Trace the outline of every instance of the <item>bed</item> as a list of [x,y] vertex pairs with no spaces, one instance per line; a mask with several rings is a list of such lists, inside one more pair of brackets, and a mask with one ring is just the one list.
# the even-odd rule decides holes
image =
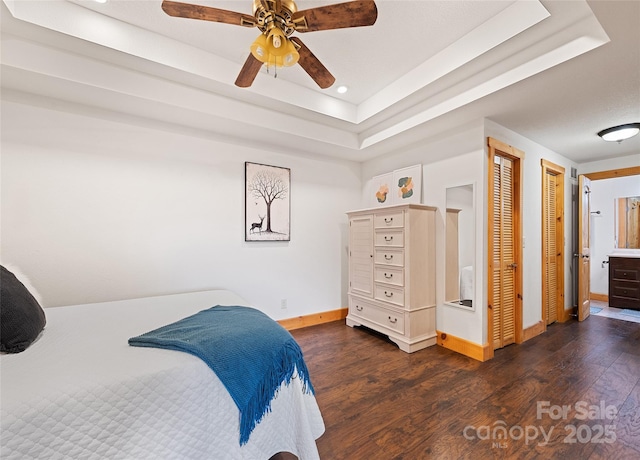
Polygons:
[[271,409],[253,430],[246,444],[239,444],[239,410],[217,375],[200,358],[178,351],[128,346],[128,339],[216,305],[248,305],[239,296],[225,289],[46,309],[46,327],[37,340],[21,353],[0,355],[0,455],[2,459],[50,458],[195,459],[267,459],[279,452],[290,452],[302,460],[319,458],[315,442],[325,429],[314,395],[304,391],[301,379],[293,378],[289,385],[282,384],[271,403]]

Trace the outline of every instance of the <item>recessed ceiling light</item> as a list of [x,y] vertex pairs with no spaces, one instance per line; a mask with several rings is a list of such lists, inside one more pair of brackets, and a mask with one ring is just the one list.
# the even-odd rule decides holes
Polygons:
[[603,140],[613,142],[621,142],[626,139],[628,139],[636,135],[640,132],[640,123],[631,123],[627,124],[621,125],[601,130],[598,134]]
[[347,92],[348,91],[348,87],[343,85],[338,87],[337,87],[336,91],[341,94],[343,94]]
[[108,0],[94,0],[95,2],[100,3],[102,4],[107,3]]

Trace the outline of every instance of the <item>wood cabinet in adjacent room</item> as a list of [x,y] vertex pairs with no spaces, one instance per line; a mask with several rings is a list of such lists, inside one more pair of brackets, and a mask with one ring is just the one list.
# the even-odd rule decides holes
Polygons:
[[609,307],[640,310],[640,257],[617,257],[609,256]]
[[405,352],[412,352],[436,344],[435,315],[435,208],[416,204],[409,204],[349,212],[349,311],[346,322],[350,326],[365,326],[385,334]]

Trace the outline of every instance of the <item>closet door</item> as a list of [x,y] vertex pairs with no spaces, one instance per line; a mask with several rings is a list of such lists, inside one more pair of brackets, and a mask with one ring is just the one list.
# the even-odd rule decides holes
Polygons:
[[493,299],[492,303],[493,311],[493,346],[495,350],[515,342],[515,273],[517,266],[515,261],[513,205],[513,163],[511,159],[496,155],[494,159],[493,170],[493,207],[494,211],[493,222],[493,249],[492,253],[493,263]]
[[373,215],[365,215],[350,218],[349,264],[350,293],[372,298],[373,296],[373,269],[374,265],[373,256],[373,241],[374,237],[373,228]]
[[556,211],[556,193],[557,183],[555,174],[546,173],[546,185],[544,191],[546,198],[544,205],[546,217],[545,222],[545,249],[545,262],[546,292],[544,298],[546,305],[546,323],[550,324],[557,321],[557,263],[556,256],[558,249],[556,246],[556,234],[557,230],[556,225],[557,220]]

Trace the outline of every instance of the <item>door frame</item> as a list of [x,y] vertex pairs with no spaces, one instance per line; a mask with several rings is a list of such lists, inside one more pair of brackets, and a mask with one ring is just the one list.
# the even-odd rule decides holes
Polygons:
[[[634,166],[623,168],[581,174],[592,181],[622,177],[631,176],[640,176],[640,166]],[[581,292],[580,278],[578,275],[577,280],[578,281],[577,292]],[[575,305],[573,309],[576,316],[578,316],[577,305]],[[578,215],[578,221],[579,223],[584,216]],[[574,230],[574,235],[577,235],[575,228]],[[576,299],[576,303],[580,300]],[[591,293],[588,294],[591,298]]]
[[577,268],[579,285],[577,303],[577,315],[578,321],[583,321],[590,316],[590,234],[590,191],[591,180],[583,175],[578,175],[578,212],[579,216],[578,225],[578,251],[575,255],[578,259]]
[[542,290],[541,316],[545,331],[547,329],[546,314],[547,295],[548,297],[545,263],[547,239],[547,222],[545,186],[547,174],[552,174],[558,177],[558,183],[556,195],[556,214],[558,217],[557,229],[555,237],[556,246],[559,250],[556,258],[558,262],[556,293],[557,304],[556,309],[558,322],[566,322],[570,317],[570,311],[565,310],[564,299],[564,262],[565,258],[564,239],[565,212],[564,201],[564,190],[565,168],[541,158],[542,176],[542,249],[542,264],[541,268]]
[[[515,340],[517,344],[523,342],[522,286],[522,226],[523,192],[522,188],[523,180],[523,168],[524,152],[496,139],[487,137],[488,149],[488,173],[487,234],[488,273],[493,274],[493,228],[494,210],[493,205],[494,183],[493,163],[497,152],[502,156],[506,157],[514,162],[513,184],[514,196],[513,204],[514,252],[514,261],[517,265],[515,276],[515,284],[514,289],[516,296],[514,300],[515,308],[514,316]],[[489,347],[488,358],[494,357],[493,336],[493,276],[487,276],[487,340]]]

